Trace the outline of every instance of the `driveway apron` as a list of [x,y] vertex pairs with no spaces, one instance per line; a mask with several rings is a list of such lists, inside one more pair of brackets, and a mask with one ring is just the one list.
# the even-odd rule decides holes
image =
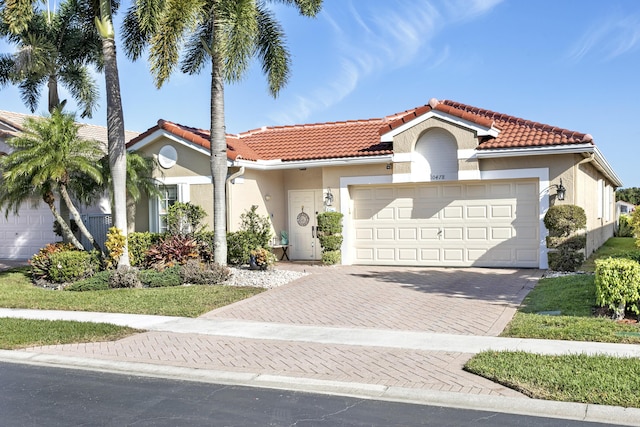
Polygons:
[[[304,270],[310,274],[286,285],[203,315],[201,319],[232,319],[236,321],[259,322],[326,327],[329,334],[336,328],[360,328],[368,330],[417,331],[469,335],[497,335],[513,315],[515,308],[534,285],[542,272],[537,270],[497,269],[454,269],[350,266],[324,267],[282,263],[281,268]],[[152,331],[131,336],[115,342],[75,344],[28,348],[24,351],[58,355],[157,365],[281,378],[288,378],[288,383],[316,381],[368,386],[399,387],[407,389],[526,398],[517,392],[464,371],[462,366],[473,354],[453,351],[423,351],[407,348],[378,347],[353,344],[334,344],[278,339],[253,339],[212,334],[166,332]]]
[[204,318],[226,318],[266,322],[343,327],[352,327],[420,331],[469,335],[496,336],[502,331],[523,299],[541,276],[541,270],[516,269],[444,268],[346,266],[327,267],[291,265],[286,267],[306,271],[310,274],[294,282],[258,295],[252,298],[205,314]]

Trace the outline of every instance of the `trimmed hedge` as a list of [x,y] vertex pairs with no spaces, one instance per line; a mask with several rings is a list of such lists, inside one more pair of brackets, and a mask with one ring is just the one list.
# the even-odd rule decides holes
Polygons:
[[599,306],[605,306],[615,311],[617,320],[624,318],[625,310],[629,309],[635,313],[640,315],[640,263],[632,260],[620,258],[609,258],[595,261],[596,269],[595,281],[596,287],[596,301]]
[[70,251],[64,251],[51,254],[50,258],[50,262],[48,270],[48,276],[50,281],[60,283],[74,282],[91,276],[94,272],[94,267],[92,261],[92,256],[89,252],[72,250]]

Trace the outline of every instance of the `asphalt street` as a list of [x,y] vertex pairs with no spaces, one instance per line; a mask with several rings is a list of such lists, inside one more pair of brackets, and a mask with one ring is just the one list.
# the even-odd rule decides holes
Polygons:
[[209,384],[67,369],[7,363],[0,363],[0,425],[5,426],[299,426],[562,426],[566,427],[611,425],[547,418],[399,403],[279,390]]

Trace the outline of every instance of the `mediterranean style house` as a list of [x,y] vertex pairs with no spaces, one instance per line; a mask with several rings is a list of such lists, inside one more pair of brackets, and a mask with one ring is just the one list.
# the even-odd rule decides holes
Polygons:
[[[289,255],[292,260],[318,260],[322,254],[315,230],[317,213],[329,210],[343,213],[342,264],[437,266],[467,266],[548,268],[543,218],[550,205],[566,203],[584,207],[587,217],[587,256],[613,235],[615,224],[615,189],[623,184],[589,135],[454,102],[431,99],[426,105],[382,118],[261,128],[226,137],[229,175],[226,183],[228,231],[238,230],[240,215],[256,204],[259,213],[270,218],[275,236],[284,231],[289,235]],[[213,201],[209,155],[209,131],[160,120],[157,125],[130,140],[127,147],[158,159],[157,179],[163,183],[163,198],[143,201],[137,207],[136,230],[162,231],[162,218],[168,206],[177,200],[203,206],[212,222]]]

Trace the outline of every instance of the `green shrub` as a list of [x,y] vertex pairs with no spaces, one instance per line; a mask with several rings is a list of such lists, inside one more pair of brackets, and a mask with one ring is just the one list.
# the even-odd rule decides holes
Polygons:
[[631,222],[631,217],[628,215],[620,215],[618,223],[618,228],[616,234],[617,237],[634,237],[634,231]]
[[318,236],[322,249],[322,260],[323,264],[337,264],[341,262],[341,256],[340,249],[343,241],[342,232],[342,224],[343,214],[336,212],[324,212],[317,215],[318,231]]
[[231,276],[231,270],[225,266],[215,263],[206,263],[195,260],[189,260],[188,262],[180,267],[180,276],[183,283],[187,283],[201,285],[214,285],[223,283],[229,280]]
[[634,250],[630,251],[626,251],[622,252],[612,255],[613,258],[626,258],[640,263],[640,250]]
[[340,251],[343,240],[343,236],[338,234],[336,235],[321,235],[318,237],[321,245],[324,251]]
[[559,249],[556,251],[548,251],[548,259],[549,269],[556,271],[576,271],[581,266],[584,261],[584,253],[568,249]]
[[117,267],[118,262],[124,252],[125,243],[127,239],[124,235],[121,230],[116,227],[110,227],[107,234],[107,238],[105,244],[107,251],[107,258],[105,259],[106,267],[109,268],[113,268]]
[[318,214],[317,219],[318,226],[317,227],[320,234],[327,235],[342,234],[342,224],[343,214],[338,212],[325,212]]
[[241,221],[240,231],[247,231],[255,241],[257,245],[250,249],[254,249],[258,247],[268,248],[272,236],[271,229],[271,224],[268,217],[257,214],[258,205],[253,205],[249,211],[245,211],[240,217]]
[[337,250],[333,251],[325,251],[323,250],[321,259],[323,264],[327,265],[331,265],[338,264],[341,262],[341,251]]
[[90,277],[76,282],[69,285],[64,288],[65,291],[86,291],[109,290],[109,281],[112,271],[106,270],[97,273]]
[[545,215],[544,220],[545,227],[549,230],[550,235],[556,237],[565,237],[578,230],[584,229],[586,226],[586,215],[582,207],[574,205],[555,205],[550,207]]
[[142,284],[138,277],[138,271],[134,268],[128,268],[119,268],[113,271],[109,278],[109,288],[141,288]]
[[627,308],[640,315],[638,303],[640,299],[640,264],[632,260],[619,258],[609,258],[595,261],[596,268],[595,273],[596,295],[596,301],[599,306],[605,306],[615,311],[617,319],[622,319]]
[[138,277],[143,286],[152,288],[161,287],[168,287],[179,286],[183,284],[180,272],[180,266],[177,265],[172,267],[166,268],[162,271],[152,269],[146,270],[142,270],[138,272]]
[[29,261],[31,268],[31,275],[34,280],[49,280],[49,268],[51,264],[51,260],[50,258],[53,254],[65,251],[79,251],[71,244],[67,243],[57,242],[58,243],[49,244],[39,250],[39,252],[32,257]]
[[193,235],[202,231],[206,226],[202,224],[202,220],[206,217],[206,213],[202,207],[189,203],[177,202],[169,207],[166,218],[167,226],[167,232],[172,235]]
[[555,248],[576,251],[583,249],[586,245],[586,235],[582,234],[566,237],[561,237],[547,236],[547,248]]
[[250,256],[250,251],[260,246],[257,238],[248,231],[239,231],[237,232],[232,232],[227,234],[227,262],[231,265],[240,265],[248,263]]
[[145,254],[153,245],[158,243],[162,239],[162,234],[158,233],[144,232],[135,232],[128,234],[128,245],[130,261],[131,266],[143,266],[145,259]]
[[58,283],[64,283],[73,282],[90,276],[94,273],[91,256],[88,252],[76,250],[71,251],[65,251],[51,254],[48,276],[50,281]]

